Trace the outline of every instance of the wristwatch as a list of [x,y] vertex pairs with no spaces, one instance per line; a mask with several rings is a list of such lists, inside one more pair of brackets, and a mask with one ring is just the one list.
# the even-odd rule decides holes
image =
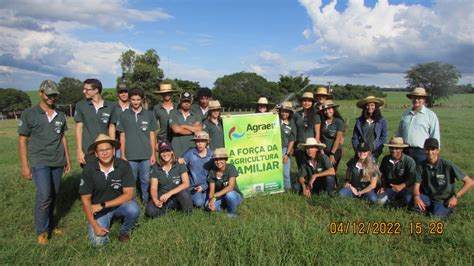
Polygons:
[[103,202],[99,205],[104,209],[106,209],[106,202]]
[[215,194],[211,197],[216,198],[217,198],[216,194]]
[[459,199],[459,195],[456,193],[455,192],[454,197],[457,199]]

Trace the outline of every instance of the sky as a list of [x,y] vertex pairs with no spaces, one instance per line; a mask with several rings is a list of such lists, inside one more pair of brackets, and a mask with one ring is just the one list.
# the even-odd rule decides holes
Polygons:
[[11,87],[24,90],[36,90],[43,79],[59,80],[63,77],[73,77],[78,79],[99,78],[105,87],[116,87],[116,78],[122,74],[118,60],[121,53],[129,49],[141,53],[151,48],[155,49],[160,57],[160,67],[164,70],[165,78],[176,78],[197,81],[203,86],[212,87],[217,78],[237,72],[254,72],[272,81],[278,81],[280,75],[307,75],[314,84],[334,83],[375,85],[385,87],[405,87],[405,71],[417,64],[438,61],[455,65],[462,75],[461,83],[474,83],[474,0],[349,0],[341,1],[319,0],[137,0],[1,0],[0,7],[0,87]]

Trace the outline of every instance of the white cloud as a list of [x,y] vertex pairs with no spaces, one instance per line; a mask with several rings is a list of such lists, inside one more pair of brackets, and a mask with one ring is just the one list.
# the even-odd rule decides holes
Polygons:
[[281,62],[282,59],[280,54],[278,53],[274,53],[266,50],[261,52],[260,51],[259,58],[265,62],[270,63],[277,63]]
[[161,65],[161,66],[166,74],[166,78],[174,79],[175,78],[194,81],[199,81],[200,85],[203,86],[212,87],[214,82],[217,78],[222,76],[226,73],[224,69],[215,70],[211,70],[200,67],[184,64],[177,62],[164,60]]
[[186,52],[190,49],[184,46],[178,45],[174,45],[169,48],[173,51],[182,52]]

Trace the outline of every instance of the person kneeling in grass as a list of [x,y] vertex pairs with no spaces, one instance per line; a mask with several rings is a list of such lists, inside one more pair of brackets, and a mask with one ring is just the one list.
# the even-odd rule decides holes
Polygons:
[[243,199],[242,194],[239,189],[236,180],[238,173],[234,165],[227,163],[228,156],[226,152],[225,148],[219,148],[214,151],[212,158],[215,166],[211,168],[208,175],[209,181],[209,199],[207,206],[210,211],[219,211],[226,206],[229,218],[237,216],[237,207],[242,203]]
[[187,189],[190,185],[189,179],[186,166],[183,164],[178,164],[171,145],[166,139],[159,142],[158,147],[159,157],[157,161],[158,167],[156,164],[152,169],[151,174],[150,190],[151,200],[147,203],[145,211],[146,216],[150,217],[154,217],[166,214],[171,209],[180,209],[187,213],[191,213],[193,205],[191,195]]
[[373,203],[378,203],[378,197],[375,191],[380,174],[378,167],[371,155],[369,144],[362,142],[357,145],[357,155],[348,161],[345,178],[346,182],[343,188],[340,189],[339,194],[343,197],[356,197],[369,199]]
[[[426,215],[429,211],[435,216],[441,218],[447,218],[454,210],[458,203],[458,199],[474,186],[473,180],[468,176],[457,166],[453,163],[439,156],[439,141],[435,138],[427,138],[424,143],[424,147],[427,159],[418,164],[416,170],[416,179],[413,191],[414,203],[413,210]],[[455,193],[455,179],[461,180],[465,183],[460,190]]]
[[310,198],[312,193],[318,193],[322,190],[324,190],[328,193],[335,191],[336,182],[335,177],[336,172],[328,156],[320,152],[327,146],[325,144],[317,142],[316,138],[307,138],[305,143],[298,144],[298,149],[301,150],[305,149],[306,153],[305,160],[302,164],[299,170],[299,177],[298,181],[301,186],[303,195]]

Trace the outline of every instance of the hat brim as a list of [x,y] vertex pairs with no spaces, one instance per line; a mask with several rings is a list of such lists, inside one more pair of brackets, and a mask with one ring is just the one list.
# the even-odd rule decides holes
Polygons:
[[286,110],[292,112],[294,112],[294,110],[290,108],[282,107],[276,109],[281,110]]
[[406,144],[384,144],[385,147],[389,147],[390,149],[390,147],[395,148],[405,148],[410,146]]
[[385,101],[379,98],[374,98],[372,99],[364,99],[357,102],[356,105],[358,108],[363,109],[366,104],[370,103],[374,103],[379,105],[379,107],[382,107],[384,105]]
[[194,138],[189,141],[203,140],[210,141],[210,138],[207,139],[203,138]]
[[416,94],[408,93],[410,94],[406,94],[406,97],[410,99],[414,96],[427,98],[431,96],[428,95],[426,94]]
[[319,144],[309,144],[301,143],[297,145],[298,149],[302,150],[308,148],[306,147],[311,147],[313,146],[319,148],[317,149],[322,149],[326,148],[326,145],[321,143]]
[[214,107],[212,108],[208,107],[208,111],[217,110],[222,110],[222,107]]
[[219,159],[227,159],[230,157],[226,156],[212,156],[211,158],[212,160]]
[[120,142],[119,142],[115,140],[100,140],[102,141],[97,141],[92,144],[89,146],[88,151],[90,153],[94,153],[96,149],[96,148],[99,144],[106,143],[110,143],[115,149],[119,149],[120,147]]
[[334,95],[332,94],[318,93],[314,93],[314,97],[316,97],[318,95],[326,96],[328,99],[333,99]]
[[153,91],[153,93],[159,94],[172,93],[179,92],[176,90],[168,90],[166,91]]
[[324,107],[324,108],[317,111],[317,113],[319,113],[331,108],[337,108],[340,106],[337,104],[333,105],[327,107]]

